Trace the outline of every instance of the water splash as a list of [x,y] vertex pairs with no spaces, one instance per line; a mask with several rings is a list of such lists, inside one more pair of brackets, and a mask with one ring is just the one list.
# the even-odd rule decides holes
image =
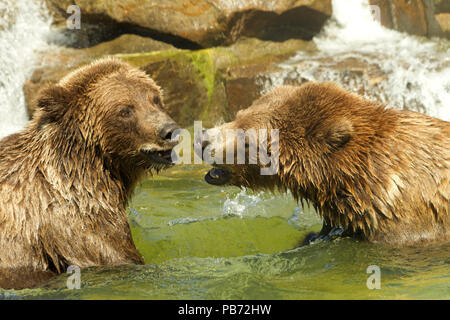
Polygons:
[[264,201],[261,197],[263,192],[256,194],[252,195],[247,193],[246,189],[242,189],[238,194],[232,197],[227,195],[227,199],[225,200],[222,212],[222,216],[240,216],[238,217],[248,216],[249,212],[251,208],[256,206],[263,201]]
[[[446,120],[450,120],[450,109],[448,105],[450,98],[450,43],[443,39],[429,39],[413,36],[384,28],[372,17],[367,0],[333,0],[333,16],[324,29],[314,40],[319,50],[318,54],[312,55],[300,52],[293,58],[280,65],[282,71],[272,74],[264,84],[267,91],[290,80],[298,82],[309,81],[331,81],[339,83],[347,89],[388,104],[394,108],[415,110]],[[349,74],[348,67],[340,68],[335,66],[346,63],[350,64],[355,61],[361,63],[366,70],[373,70],[372,74]]]
[[291,218],[299,203],[297,203],[289,192],[283,194],[266,192],[262,191],[257,193],[248,192],[245,188],[236,194],[227,195],[226,199],[223,206],[221,217],[238,216],[236,217],[249,218],[260,217],[269,218],[277,216],[287,219]]
[[51,18],[46,9],[42,3],[34,0],[0,0],[0,47],[2,48],[0,52],[0,130],[0,138],[24,128],[28,120],[25,104],[25,100],[23,92],[23,84],[29,77],[36,63],[36,51],[47,47],[46,38],[50,31]]

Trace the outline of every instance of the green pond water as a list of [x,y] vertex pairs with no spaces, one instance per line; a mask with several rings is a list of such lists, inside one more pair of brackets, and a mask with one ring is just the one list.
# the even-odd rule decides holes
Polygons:
[[[298,205],[290,195],[275,195],[268,193],[254,193],[231,187],[224,188],[211,186],[204,182],[203,177],[208,168],[201,166],[178,166],[170,169],[155,177],[145,180],[138,188],[129,209],[129,218],[136,245],[147,263],[143,266],[125,266],[113,268],[91,268],[81,270],[81,289],[67,289],[66,282],[69,275],[63,274],[51,280],[44,288],[18,291],[0,291],[0,298],[9,299],[412,299],[450,299],[450,245],[398,248],[359,242],[349,239],[339,239],[332,242],[318,243],[304,247],[297,247],[309,232],[320,230],[321,223],[314,211]],[[379,266],[381,275],[381,289],[369,290],[366,283],[371,274],[366,272],[370,265]]]

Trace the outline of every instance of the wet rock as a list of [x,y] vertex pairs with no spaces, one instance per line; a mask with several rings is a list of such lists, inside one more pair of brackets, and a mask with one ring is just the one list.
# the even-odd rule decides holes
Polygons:
[[[236,111],[251,104],[253,97],[259,95],[261,87],[257,79],[261,74],[276,70],[276,64],[290,57],[300,50],[306,52],[314,51],[317,47],[311,42],[293,39],[282,42],[276,42],[264,41],[252,38],[240,40],[230,47],[220,47],[198,50],[183,50],[174,48],[167,50],[139,53],[120,54],[116,56],[144,69],[163,88],[166,106],[169,114],[182,126],[192,126],[194,120],[203,120],[205,125],[213,125],[219,121],[227,121],[231,119]],[[38,69],[24,87],[31,115],[35,104],[34,99],[36,93],[43,84],[55,82],[70,70],[102,55],[106,50],[100,50],[96,47],[82,50],[66,49],[52,58],[46,58],[45,66]],[[110,54],[115,46],[108,46]],[[119,48],[117,52],[126,52]],[[80,52],[74,56],[73,52]]]
[[[264,88],[264,80],[268,74],[278,71],[278,63],[285,60],[299,51],[306,53],[311,53],[316,52],[316,48],[314,44],[305,42],[302,43],[294,40],[286,41],[281,48],[275,43],[269,43],[261,42],[252,44],[251,42],[256,40],[247,40],[235,45],[233,49],[240,57],[251,57],[244,63],[227,66],[221,74],[225,91],[227,98],[227,104],[228,116],[232,118],[240,110],[249,107],[255,99],[259,98]],[[259,56],[255,55],[259,52]]]
[[123,34],[128,34],[127,30],[119,30],[114,24],[108,23],[96,23],[98,24],[83,23],[81,29],[68,29],[65,23],[57,25],[54,25],[51,33],[48,37],[49,43],[61,46],[79,49],[88,48],[104,42],[108,42],[115,39]]
[[16,16],[18,12],[17,13],[17,8],[13,6],[9,3],[5,2],[4,4],[0,3],[0,31],[6,30],[10,28],[15,22]]
[[435,36],[445,36],[439,24],[434,15],[434,4],[433,0],[394,0],[390,1],[384,0],[370,0],[370,4],[379,6],[380,10],[382,25],[388,28],[407,33],[422,36],[432,37]]
[[435,14],[446,13],[450,13],[450,1],[446,0],[434,0],[435,10]]
[[[357,93],[369,99],[383,103],[392,108],[410,110],[429,114],[434,116],[442,114],[440,110],[445,110],[445,80],[441,87],[433,82],[439,82],[439,73],[445,78],[445,71],[449,64],[443,58],[448,50],[447,41],[441,40],[435,49],[439,51],[434,53],[437,59],[432,62],[426,60],[427,56],[416,56],[411,60],[396,60],[391,53],[346,52],[345,54],[335,54],[322,51],[310,54],[299,53],[293,58],[278,65],[281,70],[259,75],[258,80],[261,85],[263,93],[283,84],[296,85],[309,81],[323,82],[328,81],[335,82],[349,91]],[[420,74],[429,80],[415,78],[415,74]],[[428,80],[434,88],[427,87]],[[393,64],[388,61],[390,60],[394,60]]]
[[449,38],[450,40],[450,1],[448,0],[434,0],[435,8],[435,17],[446,36],[448,40]]
[[178,40],[183,39],[204,47],[208,47],[232,43],[243,36],[276,41],[283,41],[290,38],[310,39],[319,32],[327,19],[331,14],[331,0],[259,0],[251,1],[239,0],[235,1],[223,0],[199,0],[195,1],[177,0],[164,1],[154,0],[137,1],[133,0],[118,1],[66,0],[47,0],[49,9],[54,13],[56,22],[61,24],[70,15],[66,13],[67,7],[73,3],[79,6],[81,10],[81,23],[96,24],[112,24],[130,33],[132,29],[137,33],[175,44]]
[[365,56],[331,57],[316,55],[302,55],[287,65],[282,65],[281,71],[273,72],[261,76],[260,82],[263,82],[263,89],[262,93],[267,91],[274,87],[281,85],[298,85],[310,81],[333,81],[348,89],[361,95],[371,96],[373,98],[379,98],[374,93],[378,91],[378,85],[384,81],[387,77],[377,64],[370,62],[371,58],[370,55]]
[[269,42],[253,39],[242,39],[232,46],[206,49],[196,51],[180,50],[144,55],[118,55],[122,58],[135,65],[143,68],[147,73],[151,75],[164,90],[168,113],[182,126],[192,126],[195,120],[202,120],[204,125],[211,126],[221,121],[228,121],[233,118],[236,111],[250,105],[253,97],[259,93],[257,79],[258,75],[276,69],[276,64],[290,57],[300,50],[305,51],[315,51],[315,44],[299,40],[290,40],[280,43]]
[[449,38],[450,40],[450,13],[441,13],[434,16],[440,25],[441,28],[445,34],[448,40]]
[[91,47],[81,51],[85,56],[92,57],[104,56],[105,54],[112,55],[122,53],[140,53],[156,51],[168,50],[175,49],[172,45],[149,38],[143,37],[137,35],[131,34],[125,34],[111,41],[101,43],[93,47]]

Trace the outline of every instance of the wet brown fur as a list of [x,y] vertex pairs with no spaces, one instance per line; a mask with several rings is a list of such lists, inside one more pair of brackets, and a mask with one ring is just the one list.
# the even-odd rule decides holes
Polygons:
[[[0,140],[0,287],[17,289],[36,286],[53,275],[64,272],[69,264],[84,267],[101,265],[142,264],[143,260],[133,243],[125,209],[136,184],[145,172],[162,170],[166,165],[152,162],[140,150],[145,148],[154,150],[172,148],[157,135],[162,124],[173,122],[162,109],[161,93],[159,87],[143,72],[117,59],[104,59],[70,73],[57,84],[42,90],[38,100],[39,109],[34,118],[24,130]],[[118,112],[124,109],[131,110],[130,117],[121,118]]]
[[272,189],[290,190],[296,199],[304,199],[312,203],[324,220],[324,230],[339,227],[346,229],[348,234],[371,241],[401,245],[450,240],[450,123],[415,112],[389,109],[348,92],[331,83],[309,83],[299,87],[287,86],[275,89],[254,102],[252,106],[238,113],[235,121],[222,125],[219,129],[247,129],[272,128],[280,130],[280,162],[278,174],[271,176],[261,176],[257,165],[225,165],[233,173],[231,184],[256,189]]

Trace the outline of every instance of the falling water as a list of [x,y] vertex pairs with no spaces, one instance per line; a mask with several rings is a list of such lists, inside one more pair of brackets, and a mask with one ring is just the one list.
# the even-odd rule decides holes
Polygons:
[[0,138],[17,131],[24,127],[28,120],[23,91],[23,84],[29,77],[36,63],[37,50],[42,50],[47,46],[46,38],[50,31],[51,19],[45,8],[40,2],[32,0],[0,0],[0,77]]
[[[265,92],[273,87],[291,81],[333,81],[339,83],[349,90],[356,91],[370,98],[379,100],[393,107],[418,111],[446,120],[450,120],[450,108],[447,104],[450,100],[450,48],[448,40],[438,39],[428,39],[414,36],[383,28],[371,14],[367,0],[333,0],[333,16],[324,29],[314,40],[320,52],[312,56],[301,51],[293,58],[280,65],[283,71],[272,74],[265,84]],[[372,75],[351,74],[352,65],[354,61],[362,63],[367,70],[372,70]],[[346,62],[351,66],[342,68],[335,67]]]

